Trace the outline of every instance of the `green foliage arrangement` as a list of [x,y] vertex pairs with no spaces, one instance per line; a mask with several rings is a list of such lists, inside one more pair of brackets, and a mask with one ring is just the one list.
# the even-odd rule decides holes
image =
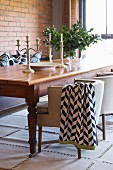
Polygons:
[[76,55],[76,54],[75,50],[78,49],[81,51],[84,50],[86,50],[86,47],[88,47],[92,44],[94,44],[98,42],[98,40],[101,40],[100,36],[96,34],[91,34],[91,33],[93,30],[93,28],[92,28],[89,30],[86,29],[86,27],[82,27],[81,21],[77,21],[77,23],[73,24],[69,30],[68,30],[66,26],[62,26],[61,31],[57,31],[57,30],[54,26],[50,27],[47,27],[43,30],[42,35],[46,37],[43,41],[43,42],[47,47],[49,44],[49,33],[51,33],[51,41],[50,43],[53,49],[54,47],[56,51],[58,51],[60,50],[60,46],[61,32],[63,35],[63,40],[64,54],[64,58],[68,57],[71,58],[75,57]]

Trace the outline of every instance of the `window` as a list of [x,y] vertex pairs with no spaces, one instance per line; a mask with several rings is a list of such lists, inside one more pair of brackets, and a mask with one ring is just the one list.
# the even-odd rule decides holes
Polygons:
[[100,61],[105,61],[106,63],[106,56],[108,61],[112,61],[113,63],[113,18],[112,20],[113,12],[113,0],[80,0],[80,18],[82,19],[83,25],[84,27],[84,25],[88,28],[86,29],[94,28],[94,30],[92,33],[101,35],[102,41],[98,43],[95,45],[93,45],[89,48],[87,48],[86,53],[89,58],[95,57],[96,58]]

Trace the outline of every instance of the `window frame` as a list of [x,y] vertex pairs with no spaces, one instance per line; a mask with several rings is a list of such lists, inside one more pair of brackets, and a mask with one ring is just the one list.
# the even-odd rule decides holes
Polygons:
[[[84,27],[86,27],[86,0],[79,0],[79,19],[81,20],[83,28]],[[108,34],[107,29],[108,28],[107,21],[107,6],[108,0],[105,0],[106,6],[105,17],[106,15],[105,21],[106,19],[106,26],[105,30],[106,28],[106,33],[105,34],[101,34],[101,38],[106,40],[107,39],[113,39],[113,34]]]

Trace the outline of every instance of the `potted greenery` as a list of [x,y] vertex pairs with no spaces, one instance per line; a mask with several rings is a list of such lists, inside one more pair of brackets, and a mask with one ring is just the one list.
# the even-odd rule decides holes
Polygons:
[[46,46],[50,45],[49,44],[49,33],[51,33],[51,41],[50,43],[52,48],[55,48],[56,51],[58,51],[60,50],[60,46],[61,32],[63,35],[63,40],[64,54],[64,58],[74,58],[76,55],[76,49],[79,49],[80,51],[85,50],[87,49],[85,48],[90,46],[90,44],[94,44],[98,42],[98,40],[101,40],[98,34],[95,35],[90,33],[93,31],[93,28],[92,28],[89,30],[86,29],[86,27],[82,27],[82,25],[80,21],[77,21],[77,23],[73,24],[69,30],[68,30],[66,26],[62,26],[61,31],[57,31],[57,30],[54,26],[50,27],[47,27],[43,30],[42,35],[46,37],[43,41]]

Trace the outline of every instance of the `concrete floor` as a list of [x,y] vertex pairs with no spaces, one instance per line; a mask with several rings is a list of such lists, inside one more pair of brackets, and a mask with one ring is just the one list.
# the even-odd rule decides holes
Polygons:
[[[15,170],[38,170],[36,169],[43,170],[97,170],[95,169],[102,170],[113,170],[113,116],[111,116],[107,117],[107,124],[106,129],[107,133],[107,137],[105,141],[102,140],[102,134],[98,129],[98,136],[99,144],[96,148],[96,150],[82,150],[82,158],[78,161],[77,154],[77,149],[72,145],[63,145],[56,143],[57,144],[43,145],[42,148],[42,152],[39,154],[38,152],[33,158],[29,158],[29,150],[28,137],[27,114],[27,110],[25,109],[21,111],[17,111],[14,113],[0,118],[0,170],[10,169]],[[43,140],[56,139],[58,139],[59,135],[59,129],[57,128],[48,128],[44,127],[43,130]],[[38,127],[37,129],[37,135],[38,133]]]

